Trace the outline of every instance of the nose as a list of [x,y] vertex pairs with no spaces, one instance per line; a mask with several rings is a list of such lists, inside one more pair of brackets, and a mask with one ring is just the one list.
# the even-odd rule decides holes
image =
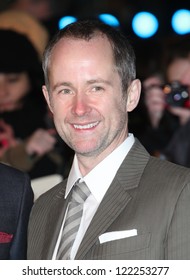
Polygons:
[[76,95],[74,98],[72,106],[72,113],[78,116],[83,116],[87,114],[91,111],[91,108],[89,103],[88,98],[87,96]]

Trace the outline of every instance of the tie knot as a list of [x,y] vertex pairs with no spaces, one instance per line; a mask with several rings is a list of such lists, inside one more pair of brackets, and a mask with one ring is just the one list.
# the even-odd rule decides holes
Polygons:
[[73,188],[71,201],[80,204],[84,203],[84,202],[90,194],[90,190],[89,189],[85,183],[86,182],[80,182],[80,183],[77,181],[74,186]]

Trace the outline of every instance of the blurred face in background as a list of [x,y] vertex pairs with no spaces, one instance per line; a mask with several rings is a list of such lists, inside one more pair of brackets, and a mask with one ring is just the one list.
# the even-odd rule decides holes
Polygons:
[[[188,88],[189,96],[190,98],[190,54],[189,57],[185,58],[177,58],[169,65],[166,73],[168,82],[178,81],[179,82],[184,86],[187,86]],[[170,112],[179,117],[180,122],[182,125],[186,124],[187,120],[188,122],[190,118],[190,101],[189,103],[185,108],[183,107],[170,107]]]
[[148,77],[143,83],[143,87],[145,95],[144,94],[145,102],[149,115],[157,115],[157,117],[161,117],[163,112],[165,108],[165,97],[163,91],[161,87],[163,84],[163,82],[161,78],[157,76],[151,76],[153,77]]
[[12,8],[27,12],[28,13],[40,20],[45,20],[49,18],[52,14],[52,10],[51,8],[50,1],[48,0],[17,0],[16,2],[15,0],[11,6]]
[[179,58],[174,60],[169,66],[167,70],[167,78],[169,82],[175,81],[179,81],[181,84],[186,85],[190,87],[190,55],[189,58]]
[[0,112],[13,111],[21,108],[22,107],[22,103],[23,97],[25,97],[28,93],[30,89],[30,81],[27,72],[22,72],[20,73],[0,73]]

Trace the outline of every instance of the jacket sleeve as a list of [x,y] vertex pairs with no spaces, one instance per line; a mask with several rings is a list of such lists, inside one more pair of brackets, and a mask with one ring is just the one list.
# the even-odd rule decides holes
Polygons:
[[170,226],[169,227],[168,234],[166,242],[166,246],[165,259],[174,260],[190,260],[190,183],[188,183],[183,189],[179,197],[174,210],[173,215]]
[[24,174],[23,178],[22,191],[20,194],[21,195],[20,202],[20,207],[17,219],[17,226],[16,231],[11,248],[10,253],[10,259],[15,260],[21,260],[26,259],[27,243],[27,230],[30,212],[33,204],[33,193],[28,175]]
[[25,142],[21,142],[16,146],[8,149],[1,158],[1,162],[3,162],[12,166],[25,172],[26,172],[30,171],[38,159],[38,157],[33,158],[29,156],[26,152],[25,147]]

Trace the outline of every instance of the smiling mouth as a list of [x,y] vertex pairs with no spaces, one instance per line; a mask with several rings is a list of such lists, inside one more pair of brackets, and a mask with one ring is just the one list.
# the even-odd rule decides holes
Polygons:
[[83,125],[79,124],[81,125],[77,124],[75,124],[73,125],[75,129],[83,130],[88,129],[90,129],[98,125],[99,122],[98,121],[96,122]]

